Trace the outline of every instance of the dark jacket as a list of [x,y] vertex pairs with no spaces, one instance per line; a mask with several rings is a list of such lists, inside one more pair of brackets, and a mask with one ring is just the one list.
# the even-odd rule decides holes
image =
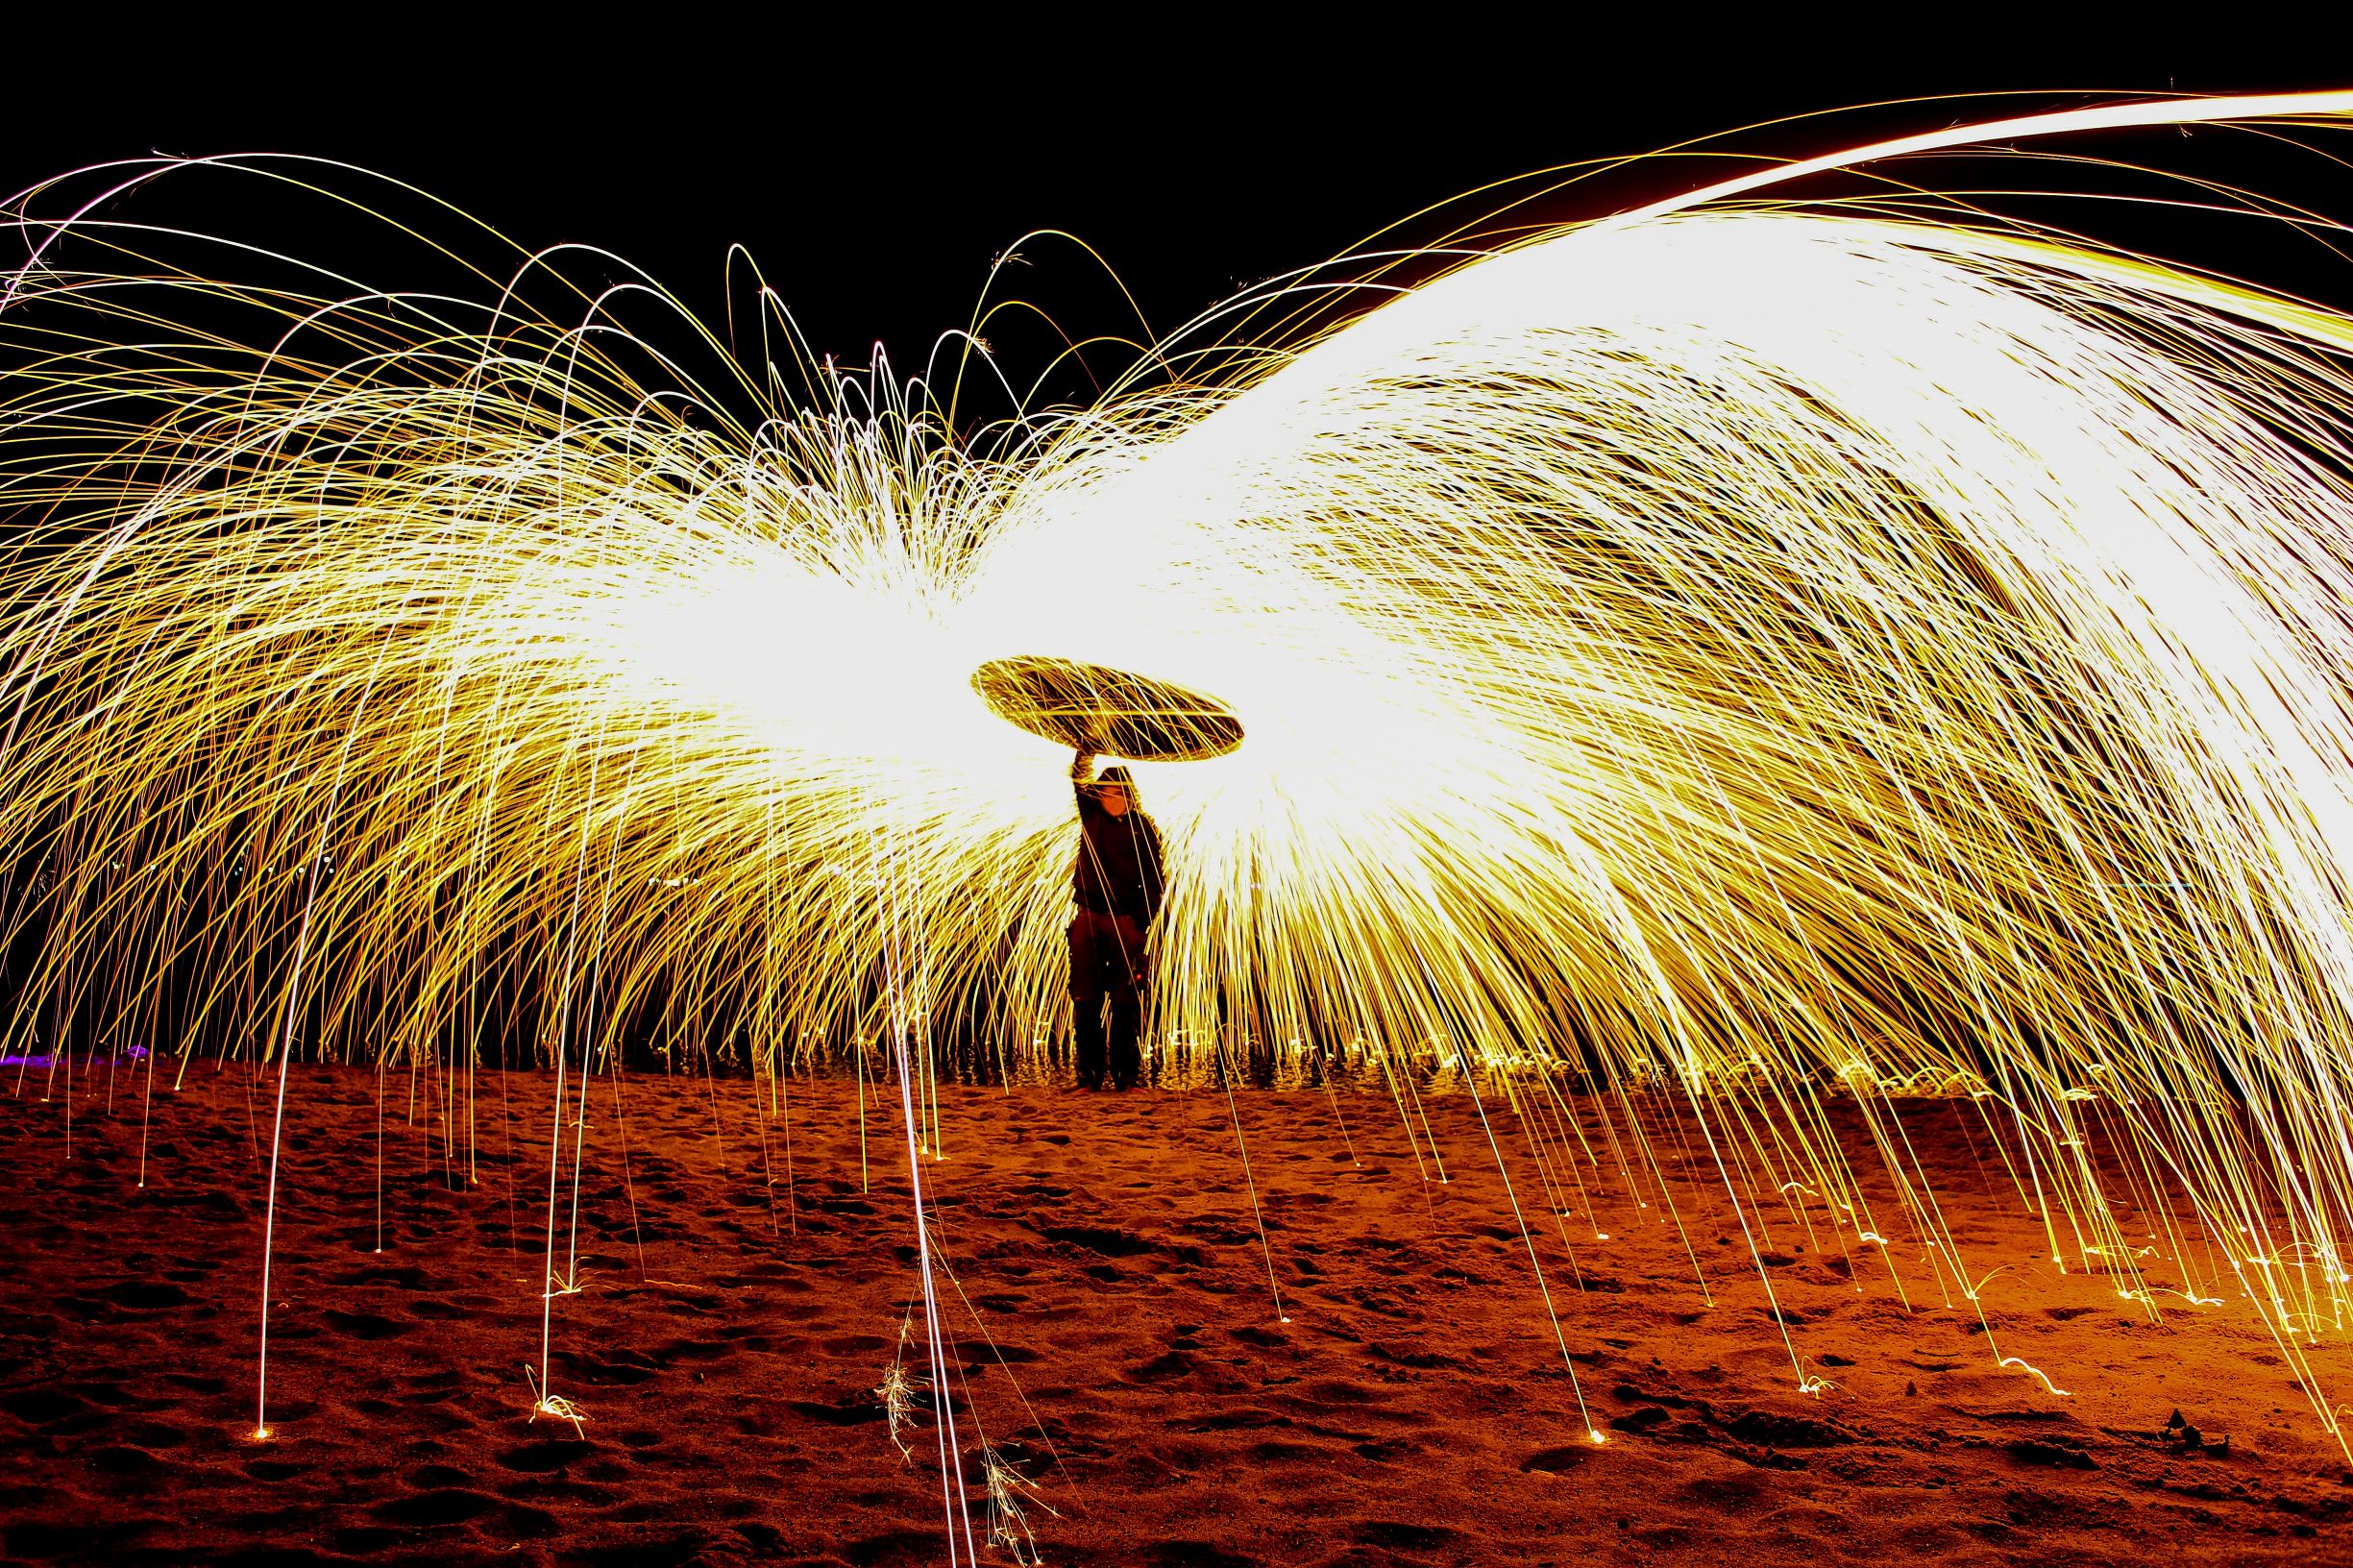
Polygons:
[[1080,910],[1128,916],[1148,926],[1158,916],[1164,886],[1162,840],[1154,822],[1132,802],[1125,816],[1115,817],[1102,807],[1091,783],[1073,782],[1082,834],[1073,868],[1073,898]]

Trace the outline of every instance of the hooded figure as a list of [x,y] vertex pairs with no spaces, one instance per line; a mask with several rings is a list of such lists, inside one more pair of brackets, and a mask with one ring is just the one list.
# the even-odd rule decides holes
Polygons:
[[[1159,910],[1163,890],[1162,842],[1154,822],[1139,809],[1128,770],[1115,766],[1091,781],[1094,754],[1080,751],[1072,764],[1073,788],[1082,831],[1072,871],[1075,913],[1068,931],[1078,1084],[1084,1090],[1101,1089],[1107,1077],[1119,1090],[1134,1087],[1140,1077],[1140,992],[1148,986],[1146,937]],[[1108,1033],[1103,1019],[1107,1002],[1110,1017]]]

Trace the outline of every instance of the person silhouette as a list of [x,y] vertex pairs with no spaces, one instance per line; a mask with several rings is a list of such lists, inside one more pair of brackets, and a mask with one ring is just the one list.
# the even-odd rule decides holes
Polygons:
[[1149,986],[1147,939],[1159,911],[1164,887],[1162,841],[1157,827],[1140,807],[1128,770],[1115,766],[1093,778],[1094,752],[1081,748],[1075,755],[1070,773],[1082,833],[1072,870],[1073,917],[1068,931],[1078,1087],[1089,1091],[1103,1088],[1107,1077],[1116,1090],[1132,1089],[1140,1078],[1141,994]]

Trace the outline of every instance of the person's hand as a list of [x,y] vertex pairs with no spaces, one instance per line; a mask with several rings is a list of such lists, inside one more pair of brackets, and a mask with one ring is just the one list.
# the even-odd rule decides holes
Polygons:
[[1091,778],[1093,765],[1097,752],[1082,747],[1075,751],[1069,775],[1075,780],[1086,781]]

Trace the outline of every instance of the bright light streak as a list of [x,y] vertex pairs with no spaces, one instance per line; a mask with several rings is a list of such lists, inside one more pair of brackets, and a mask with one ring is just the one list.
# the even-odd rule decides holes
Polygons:
[[[1823,1092],[1966,1094],[2011,1118],[2046,1206],[2130,1272],[2083,1130],[2097,1115],[2185,1188],[2275,1330],[2341,1313],[2345,1273],[2276,1262],[2353,1250],[2353,323],[2319,309],[2053,239],[1880,208],[1782,202],[1764,177],[1660,208],[1546,233],[1454,271],[1321,338],[974,439],[951,434],[920,387],[824,384],[804,406],[767,397],[756,366],[722,397],[625,371],[609,321],[474,316],[442,299],[291,294],[140,259],[151,236],[106,215],[19,227],[37,258],[8,281],[0,502],[27,518],[8,561],[0,821],[49,938],[27,998],[65,997],[124,1028],[177,973],[198,1027],[239,1041],[277,1017],[325,1055],[431,1055],[461,1035],[485,980],[582,1023],[593,1066],[647,1006],[769,1053],[916,1028],[975,999],[1011,1043],[1060,1007],[1069,802],[1056,751],[993,718],[968,684],[984,661],[1035,654],[1104,664],[1215,694],[1249,736],[1230,757],[1134,771],[1173,851],[1155,1014],[1163,1036],[1413,1042],[1515,1089],[1584,1059],[1612,1086],[1672,1086],[1734,1139],[1778,1129],[1802,1187],[1852,1214],[1857,1183],[1809,1110]],[[2353,110],[2343,94],[2110,110],[2004,126],[2002,136],[2226,116],[2311,119]],[[895,914],[920,949],[889,985],[877,964],[873,846],[889,843]],[[296,884],[257,871],[325,839]]]

